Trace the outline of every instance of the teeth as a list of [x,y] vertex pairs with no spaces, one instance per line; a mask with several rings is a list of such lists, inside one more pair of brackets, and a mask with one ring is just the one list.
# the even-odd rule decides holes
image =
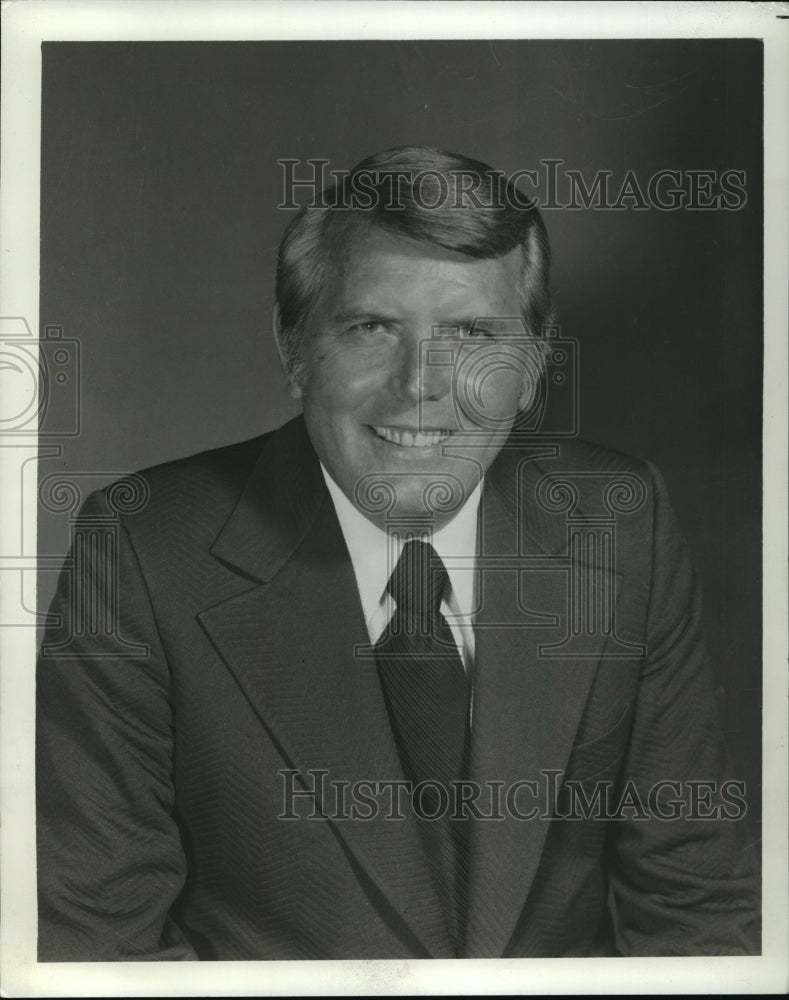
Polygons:
[[450,436],[450,431],[437,431],[426,433],[419,433],[390,427],[377,426],[373,427],[377,435],[387,441],[403,447],[432,447],[444,441]]

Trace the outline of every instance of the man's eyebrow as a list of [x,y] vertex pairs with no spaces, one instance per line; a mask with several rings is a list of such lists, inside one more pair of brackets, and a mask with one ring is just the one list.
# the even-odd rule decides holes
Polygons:
[[450,318],[442,321],[442,325],[464,327],[469,327],[482,318],[475,315],[469,315],[469,316]]
[[467,316],[451,318],[444,320],[434,326],[450,328],[473,328],[475,325],[482,326],[496,318],[486,314],[472,314]]
[[[330,322],[340,324],[374,319],[384,323],[394,324],[401,322],[401,318],[394,316],[374,307],[365,307],[361,306],[343,310],[331,316]],[[432,326],[450,329],[455,328],[469,328],[476,324],[484,324],[498,318],[486,313],[479,314],[475,313],[460,317],[449,317],[438,321]]]
[[335,323],[344,323],[366,319],[375,319],[384,322],[394,323],[397,322],[396,317],[387,315],[379,309],[373,307],[367,308],[363,307],[359,308],[354,307],[348,310],[344,310],[335,314],[331,317],[331,321]]

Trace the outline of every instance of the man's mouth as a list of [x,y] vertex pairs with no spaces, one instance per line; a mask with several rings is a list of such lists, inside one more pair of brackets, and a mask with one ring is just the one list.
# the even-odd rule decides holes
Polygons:
[[412,448],[426,448],[433,447],[447,440],[452,432],[448,430],[440,430],[420,432],[412,431],[401,428],[381,426],[373,426],[373,429],[378,436],[388,442],[401,447]]

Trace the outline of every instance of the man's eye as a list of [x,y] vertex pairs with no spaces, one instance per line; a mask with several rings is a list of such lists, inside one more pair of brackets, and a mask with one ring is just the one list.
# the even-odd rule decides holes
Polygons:
[[360,323],[354,325],[351,329],[352,332],[365,333],[376,333],[384,331],[386,328],[385,324],[379,321],[373,320]]
[[461,336],[473,339],[482,339],[491,338],[495,335],[487,326],[473,324],[464,328],[461,333]]

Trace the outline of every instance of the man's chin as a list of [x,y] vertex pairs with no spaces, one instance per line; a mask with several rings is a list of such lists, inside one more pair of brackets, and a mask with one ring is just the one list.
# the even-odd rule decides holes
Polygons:
[[378,524],[385,522],[389,525],[410,523],[436,526],[451,520],[461,509],[478,483],[480,477],[468,475],[475,470],[457,461],[442,459],[426,469],[411,468],[407,470],[389,467],[368,473],[358,481],[355,502],[359,510]]

